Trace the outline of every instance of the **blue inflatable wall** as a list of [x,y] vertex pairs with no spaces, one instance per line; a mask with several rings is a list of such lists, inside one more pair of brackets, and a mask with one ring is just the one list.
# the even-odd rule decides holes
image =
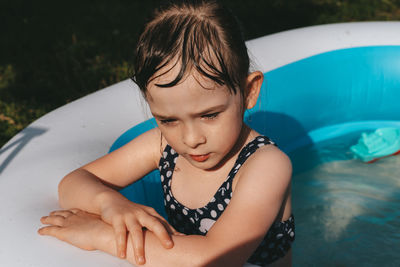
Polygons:
[[[298,148],[340,136],[355,131],[375,129],[381,127],[400,127],[400,46],[375,46],[371,47],[360,47],[333,51],[306,58],[265,73],[265,78],[261,93],[256,107],[246,113],[245,120],[251,127],[273,139],[288,154]],[[158,171],[154,171],[143,179],[122,190],[123,194],[133,201],[153,206],[161,214],[165,216],[163,205],[161,184]],[[117,149],[138,135],[156,126],[156,122],[152,119],[136,126],[124,133],[112,146],[110,151]]]

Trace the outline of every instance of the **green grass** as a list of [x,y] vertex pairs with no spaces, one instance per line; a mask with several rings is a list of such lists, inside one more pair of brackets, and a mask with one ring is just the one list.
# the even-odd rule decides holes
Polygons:
[[[45,0],[39,1],[3,0],[0,4],[0,24],[2,28],[0,47],[0,147],[15,134],[37,118],[50,111],[73,100],[129,77],[133,50],[137,36],[148,12],[159,4],[161,0],[146,1],[142,0],[53,1]],[[379,1],[353,0],[344,1],[324,0],[225,0],[226,4],[232,9],[242,23],[247,39],[253,38],[289,29],[312,25],[337,22],[376,20],[398,20],[400,16],[400,0],[383,0]]]

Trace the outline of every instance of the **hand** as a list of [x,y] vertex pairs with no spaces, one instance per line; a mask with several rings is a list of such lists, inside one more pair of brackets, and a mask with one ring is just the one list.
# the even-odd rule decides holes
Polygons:
[[91,214],[77,209],[70,210],[56,211],[51,212],[49,216],[45,216],[41,218],[41,222],[48,225],[38,230],[38,234],[52,236],[85,250],[94,250],[97,248],[93,245],[97,243],[97,239],[104,233],[103,229],[107,226],[98,215]]
[[144,241],[143,228],[153,232],[165,248],[173,248],[173,242],[170,235],[181,235],[160,215],[152,208],[150,207],[134,203],[126,199],[117,199],[113,198],[103,202],[101,206],[101,218],[106,222],[112,225],[115,233],[117,250],[117,255],[122,258],[126,257],[127,230],[131,236],[132,244],[136,263],[140,265],[145,263],[144,250]]

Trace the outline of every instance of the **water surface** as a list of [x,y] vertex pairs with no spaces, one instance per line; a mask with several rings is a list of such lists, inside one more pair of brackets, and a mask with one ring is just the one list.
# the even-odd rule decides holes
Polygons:
[[293,258],[294,266],[400,266],[400,155],[386,158],[371,164],[367,164],[355,159],[349,150],[349,146],[355,143],[359,134],[357,133],[345,137],[309,147],[296,152],[291,155],[297,173],[293,176],[292,200],[296,223],[296,240],[294,245]]

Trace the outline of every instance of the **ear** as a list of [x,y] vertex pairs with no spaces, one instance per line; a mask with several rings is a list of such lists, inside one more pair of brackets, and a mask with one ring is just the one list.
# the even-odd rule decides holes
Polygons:
[[254,107],[256,105],[257,101],[260,91],[264,77],[263,73],[259,71],[257,71],[250,73],[247,77],[246,81],[245,102],[245,107],[246,109],[250,109]]

